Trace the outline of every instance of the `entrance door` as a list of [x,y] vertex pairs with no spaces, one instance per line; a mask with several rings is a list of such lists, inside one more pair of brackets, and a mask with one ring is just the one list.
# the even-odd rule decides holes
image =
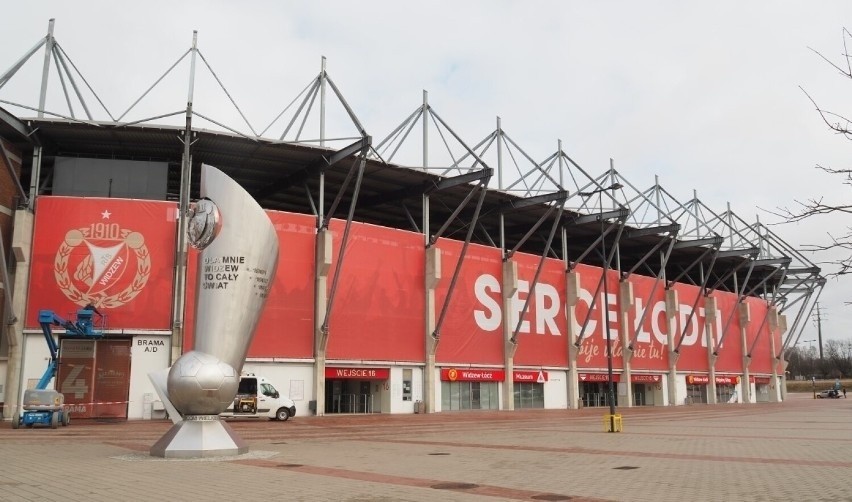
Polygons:
[[722,404],[728,403],[730,401],[734,398],[735,387],[732,385],[723,385],[717,384],[716,388],[717,398],[717,403]]
[[635,383],[633,386],[633,401],[635,406],[642,406],[646,405],[646,389],[645,384],[639,383]]
[[707,404],[707,385],[699,385],[689,384],[687,387],[687,393],[686,404]]
[[441,381],[442,411],[481,409],[498,409],[499,405],[498,386],[497,382]]
[[92,340],[64,339],[60,343],[60,361],[57,377],[57,388],[64,396],[66,406],[72,417],[87,418],[127,418],[127,409],[130,379],[130,357],[131,339]]
[[60,341],[60,361],[56,378],[56,389],[63,394],[66,410],[70,412],[72,417],[89,418],[93,417],[93,400],[95,357],[95,340],[88,340],[65,339]]
[[757,384],[755,388],[756,390],[756,402],[769,402],[769,384]]
[[543,388],[543,384],[526,382],[515,382],[514,391],[514,403],[516,409],[529,408],[544,408]]
[[127,402],[129,394],[130,367],[131,362],[130,358],[131,340],[101,340],[97,342],[96,357],[94,397],[94,408],[93,413],[95,417],[104,417],[127,418]]
[[377,407],[376,399],[372,391],[372,385],[380,382],[378,381],[362,380],[326,380],[326,413],[372,413],[380,411],[380,400]]
[[[583,382],[583,395],[582,397],[585,407],[605,407],[609,406],[609,391],[608,382]],[[617,388],[613,388],[614,405],[618,406]]]
[[325,413],[341,413],[342,411],[340,407],[341,403],[341,395],[343,392],[343,380],[326,380],[325,385],[326,389],[325,390]]

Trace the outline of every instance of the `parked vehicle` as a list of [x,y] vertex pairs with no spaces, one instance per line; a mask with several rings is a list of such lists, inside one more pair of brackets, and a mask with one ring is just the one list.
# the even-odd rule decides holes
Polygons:
[[[76,320],[68,321],[58,316],[51,310],[40,310],[38,319],[50,354],[48,365],[44,373],[33,389],[25,389],[23,403],[23,412],[15,414],[12,418],[12,428],[17,429],[22,426],[30,428],[37,424],[48,426],[55,429],[58,425],[67,426],[70,422],[70,413],[64,408],[64,395],[56,390],[47,388],[58,372],[59,356],[59,348],[52,331],[52,326],[58,326],[65,329],[65,337],[75,337],[93,339],[102,339],[106,318],[90,303],[82,309],[78,310]],[[100,317],[100,325],[95,324],[94,313]]]
[[296,414],[295,403],[286,396],[281,395],[266,378],[252,374],[246,374],[241,376],[238,392],[233,403],[227,410],[219,415],[224,418],[265,418],[286,421]]
[[824,390],[819,392],[816,396],[818,398],[838,398],[842,397],[842,391],[835,389],[830,389],[828,390]]

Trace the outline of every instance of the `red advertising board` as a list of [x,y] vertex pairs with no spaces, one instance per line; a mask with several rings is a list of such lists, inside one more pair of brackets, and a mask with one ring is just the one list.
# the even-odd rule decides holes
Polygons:
[[[567,332],[567,318],[565,314],[566,283],[565,278],[565,264],[561,260],[546,258],[543,263],[538,282],[533,290],[532,283],[542,256],[517,253],[513,256],[518,268],[518,289],[513,296],[510,329],[513,333],[518,329],[517,341],[518,346],[514,359],[516,365],[539,365],[568,367]],[[527,309],[518,328],[518,317],[523,308],[528,303]]]
[[639,374],[631,373],[631,382],[636,383],[660,383],[662,380],[662,375],[656,374]]
[[443,368],[440,373],[442,381],[502,381],[505,376],[504,370],[478,369],[469,369]]
[[[740,377],[735,375],[716,375],[714,380],[717,385],[735,385],[739,383]],[[694,385],[704,385],[709,384],[710,379],[709,375],[687,375],[686,378],[687,384]]]
[[[609,382],[608,374],[604,373],[578,373],[578,378],[580,382]],[[620,382],[620,374],[614,372],[612,380],[614,382]]]
[[686,380],[687,384],[692,385],[704,385],[708,384],[710,380],[708,375],[687,375]]
[[[446,313],[440,332],[440,339],[436,356],[437,361],[447,363],[490,364],[503,364],[502,309],[502,263],[499,249],[474,244],[470,244]],[[450,282],[461,252],[462,242],[440,238],[437,244],[442,253],[441,263],[442,275],[435,292],[436,316],[440,316],[447,297]]]
[[64,317],[72,317],[76,310],[90,303],[108,318],[109,328],[139,329],[170,329],[171,322],[176,226],[176,204],[169,202],[105,198],[55,197],[42,196],[36,200],[35,226],[31,264],[26,327],[38,327],[38,310],[49,309]]
[[[327,358],[408,361],[423,361],[425,356],[424,330],[425,318],[424,272],[425,266],[425,250],[421,234],[360,223],[352,223],[342,263],[343,267],[333,302]],[[334,220],[331,225],[334,236],[334,260],[329,274],[328,289],[332,289],[332,279],[340,262],[340,250],[345,222]]]
[[[247,357],[266,357],[311,358],[313,354],[314,285],[316,228],[314,216],[272,211],[267,211],[279,237],[279,262],[276,275],[274,279],[252,343]],[[190,350],[193,345],[198,252],[191,248],[188,262],[184,351]]]
[[389,378],[390,374],[390,368],[360,367],[326,367],[324,376],[328,379],[349,379],[372,380],[385,380]]
[[722,375],[715,375],[715,383],[718,385],[734,385],[738,384],[740,380],[740,376]]
[[515,370],[513,373],[513,381],[516,382],[544,383],[544,382],[548,381],[548,372],[543,370],[535,371],[528,371]]

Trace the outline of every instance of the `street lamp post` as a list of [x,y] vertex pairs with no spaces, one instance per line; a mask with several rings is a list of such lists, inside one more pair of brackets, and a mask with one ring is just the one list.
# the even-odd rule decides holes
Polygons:
[[813,395],[814,399],[816,399],[815,378],[815,370],[813,367],[813,347],[812,343],[816,341],[816,339],[812,339],[808,340],[802,340],[802,343],[809,343],[808,352],[809,369],[811,370],[811,375]]
[[608,283],[607,278],[609,266],[609,262],[607,258],[606,241],[604,234],[604,221],[603,214],[602,193],[607,190],[616,190],[624,187],[618,183],[613,183],[612,185],[587,192],[581,192],[577,193],[582,197],[587,198],[595,194],[599,194],[600,213],[599,217],[601,232],[601,239],[603,270],[603,290],[604,296],[601,305],[604,311],[604,325],[602,331],[605,337],[607,349],[608,391],[609,414],[610,424],[608,432],[615,432],[615,397],[613,377],[613,364],[612,343],[609,328],[610,323],[608,305]]

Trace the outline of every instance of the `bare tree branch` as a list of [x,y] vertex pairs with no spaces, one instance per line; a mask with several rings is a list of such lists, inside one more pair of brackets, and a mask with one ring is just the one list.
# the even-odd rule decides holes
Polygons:
[[[852,204],[831,204],[824,201],[823,196],[803,200],[795,199],[793,207],[779,207],[774,210],[762,210],[783,220],[779,224],[800,222],[809,218],[833,213],[852,214]],[[816,264],[829,265],[834,271],[826,275],[836,277],[852,273],[852,228],[847,227],[842,235],[833,235],[828,232],[828,243],[811,244],[805,245],[801,251],[814,254],[822,254],[840,251],[846,257],[838,258],[828,258]],[[852,140],[852,120],[841,114],[821,108],[816,101],[803,87],[799,86],[828,128],[836,133],[841,134],[847,139]],[[839,65],[815,49],[808,47],[815,54],[846,78],[852,80],[852,56],[849,51],[848,43],[852,38],[852,33],[844,27],[841,32],[843,49],[841,56],[844,61]],[[852,168],[838,169],[816,164],[816,169],[835,175],[842,175],[842,185],[852,186]]]
[[780,207],[773,210],[769,210],[761,208],[761,210],[783,219],[779,224],[798,222],[813,216],[827,214],[837,212],[848,214],[852,214],[852,205],[831,205],[822,203],[823,197],[817,199],[809,199],[805,202],[794,200],[799,207],[795,210],[785,207]]
[[[840,115],[821,109],[812,97],[800,86],[799,87],[811,102],[820,116],[829,128],[840,134],[842,134],[848,139],[852,139],[852,131],[849,126],[852,121]],[[840,122],[833,123],[828,120],[828,116],[839,118],[846,122],[846,126],[841,126]]]

